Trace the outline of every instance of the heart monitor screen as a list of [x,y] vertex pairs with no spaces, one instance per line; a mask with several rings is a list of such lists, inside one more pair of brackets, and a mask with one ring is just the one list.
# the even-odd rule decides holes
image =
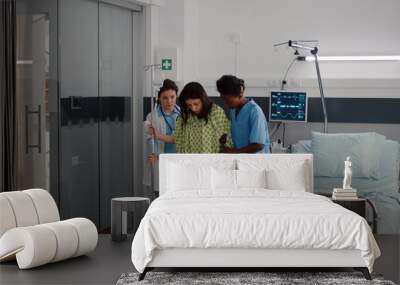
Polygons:
[[279,121],[306,122],[306,111],[307,106],[306,93],[304,92],[275,91],[272,90],[270,100],[270,121]]

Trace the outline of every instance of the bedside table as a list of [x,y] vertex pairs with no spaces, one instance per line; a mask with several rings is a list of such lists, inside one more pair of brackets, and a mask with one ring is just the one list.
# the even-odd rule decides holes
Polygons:
[[[375,207],[373,203],[370,199],[366,198],[355,198],[357,199],[345,200],[336,200],[332,199],[333,202],[340,205],[345,208],[350,210],[358,214],[367,220],[368,224],[371,226],[373,234],[377,233],[377,229],[378,215]],[[315,194],[325,196],[331,198],[332,194],[331,193],[315,192]],[[369,221],[368,219],[366,211],[367,204],[372,214],[372,216]]]
[[342,199],[344,200],[338,199],[332,199],[333,202],[340,205],[345,208],[356,213],[362,217],[366,219],[366,199],[360,198],[355,198],[353,199]]

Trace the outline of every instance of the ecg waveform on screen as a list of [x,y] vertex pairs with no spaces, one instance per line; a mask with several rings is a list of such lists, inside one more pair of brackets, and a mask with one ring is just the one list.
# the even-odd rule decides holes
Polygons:
[[306,94],[297,92],[271,92],[271,120],[294,121],[305,121],[306,113],[305,115],[306,109]]
[[284,114],[280,114],[280,118],[285,119],[289,119],[287,118],[295,119],[300,118],[305,115],[303,114],[305,113],[298,112],[300,113],[294,114],[294,115],[290,113]]

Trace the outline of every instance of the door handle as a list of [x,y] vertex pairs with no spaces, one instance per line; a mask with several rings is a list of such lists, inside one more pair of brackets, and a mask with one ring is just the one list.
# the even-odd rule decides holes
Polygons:
[[[27,155],[29,152],[29,148],[36,148],[38,149],[38,153],[41,153],[41,145],[42,141],[41,136],[42,120],[41,109],[41,105],[38,105],[38,107],[37,111],[30,111],[27,104],[26,106],[25,104],[25,126],[26,146],[26,151]],[[37,114],[38,116],[38,143],[36,144],[30,144],[29,141],[29,115],[34,115]]]

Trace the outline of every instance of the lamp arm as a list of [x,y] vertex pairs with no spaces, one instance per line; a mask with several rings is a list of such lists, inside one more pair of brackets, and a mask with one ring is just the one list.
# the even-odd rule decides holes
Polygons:
[[287,69],[281,82],[281,90],[284,90],[287,83],[286,79],[287,79],[288,74],[291,68],[294,64],[297,60],[298,62],[298,58],[294,58],[289,65]]
[[312,52],[315,58],[315,64],[317,75],[318,82],[321,99],[322,106],[324,118],[324,133],[327,133],[328,129],[327,131],[328,118],[327,116],[326,103],[323,88],[321,76],[319,67],[319,63],[317,53]]
[[[319,67],[319,63],[317,54],[319,49],[315,46],[310,46],[302,44],[300,43],[305,42],[319,42],[317,41],[310,41],[289,40],[288,42],[280,43],[274,45],[275,47],[288,44],[287,45],[290,47],[294,48],[296,51],[295,55],[297,55],[297,49],[301,49],[309,51],[314,57],[315,59],[315,65],[316,69],[319,88],[322,105],[324,120],[324,127],[323,129],[325,134],[327,131],[328,119],[326,106],[326,102],[324,94],[321,76]],[[300,61],[303,61],[307,58],[304,56],[298,56],[296,59]],[[287,71],[284,78],[282,82],[282,90],[285,84],[285,79],[287,75]],[[292,64],[291,62],[288,69],[290,69],[290,68]]]
[[307,50],[311,52],[313,55],[314,53],[316,54],[318,50],[317,47],[313,47],[305,45],[299,44],[299,43],[295,41],[289,40],[288,42],[288,46],[291,47],[298,49],[302,49]]

